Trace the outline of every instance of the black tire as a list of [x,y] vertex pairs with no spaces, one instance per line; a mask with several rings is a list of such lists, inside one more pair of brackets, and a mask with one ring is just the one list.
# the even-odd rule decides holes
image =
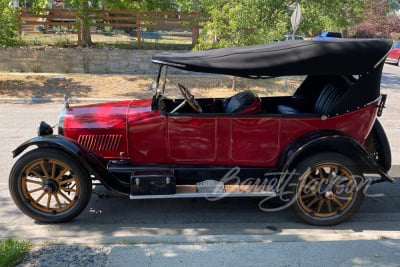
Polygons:
[[9,189],[13,200],[18,207],[28,216],[38,221],[46,223],[59,223],[68,221],[79,215],[89,202],[91,195],[92,185],[90,177],[87,171],[74,158],[63,151],[49,148],[38,148],[27,153],[20,157],[11,169],[9,180]]
[[349,219],[360,207],[364,198],[365,179],[354,161],[347,157],[337,153],[321,153],[304,160],[297,165],[296,171],[299,175],[293,179],[294,183],[291,183],[293,195],[293,209],[295,214],[302,220],[310,224],[320,226],[329,226],[341,223]]

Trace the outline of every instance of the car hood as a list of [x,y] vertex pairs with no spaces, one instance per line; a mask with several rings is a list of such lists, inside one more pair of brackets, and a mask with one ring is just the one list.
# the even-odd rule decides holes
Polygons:
[[150,111],[151,109],[151,99],[146,99],[144,100],[127,100],[111,102],[77,106],[67,108],[63,113],[64,125],[65,129],[78,128],[103,129],[107,129],[111,128],[116,129],[126,128],[127,114],[137,114]]

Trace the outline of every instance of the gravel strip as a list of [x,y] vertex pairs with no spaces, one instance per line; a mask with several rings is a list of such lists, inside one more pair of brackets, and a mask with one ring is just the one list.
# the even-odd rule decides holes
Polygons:
[[100,267],[106,266],[107,261],[111,248],[100,245],[47,245],[48,246],[36,247],[29,253],[17,267],[53,267],[55,266],[62,267],[93,266]]

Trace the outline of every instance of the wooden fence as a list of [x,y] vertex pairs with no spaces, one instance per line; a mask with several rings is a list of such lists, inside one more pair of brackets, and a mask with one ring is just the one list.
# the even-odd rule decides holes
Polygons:
[[[198,12],[175,12],[153,11],[139,11],[117,10],[91,10],[85,17],[91,19],[85,19],[87,26],[95,26],[101,28],[107,27],[116,28],[122,28],[131,29],[136,35],[139,46],[144,37],[154,39],[158,38],[157,30],[190,30],[192,33],[192,45],[196,44],[198,40],[201,24],[198,19]],[[78,36],[78,44],[81,44],[82,20],[79,18],[77,10],[67,9],[44,9],[39,13],[33,13],[30,9],[21,8],[21,31],[28,34],[34,32],[39,27],[44,31],[54,26],[62,26],[71,29],[75,29]],[[154,31],[149,31],[150,28]]]

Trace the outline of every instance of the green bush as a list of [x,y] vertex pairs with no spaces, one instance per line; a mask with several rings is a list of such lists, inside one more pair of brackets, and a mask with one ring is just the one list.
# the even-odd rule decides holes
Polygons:
[[5,0],[0,0],[0,26],[1,24],[0,31],[0,47],[8,47],[17,45],[20,41],[19,28],[20,30],[19,20],[18,18],[19,14],[19,10],[14,7],[8,5],[9,1]]

